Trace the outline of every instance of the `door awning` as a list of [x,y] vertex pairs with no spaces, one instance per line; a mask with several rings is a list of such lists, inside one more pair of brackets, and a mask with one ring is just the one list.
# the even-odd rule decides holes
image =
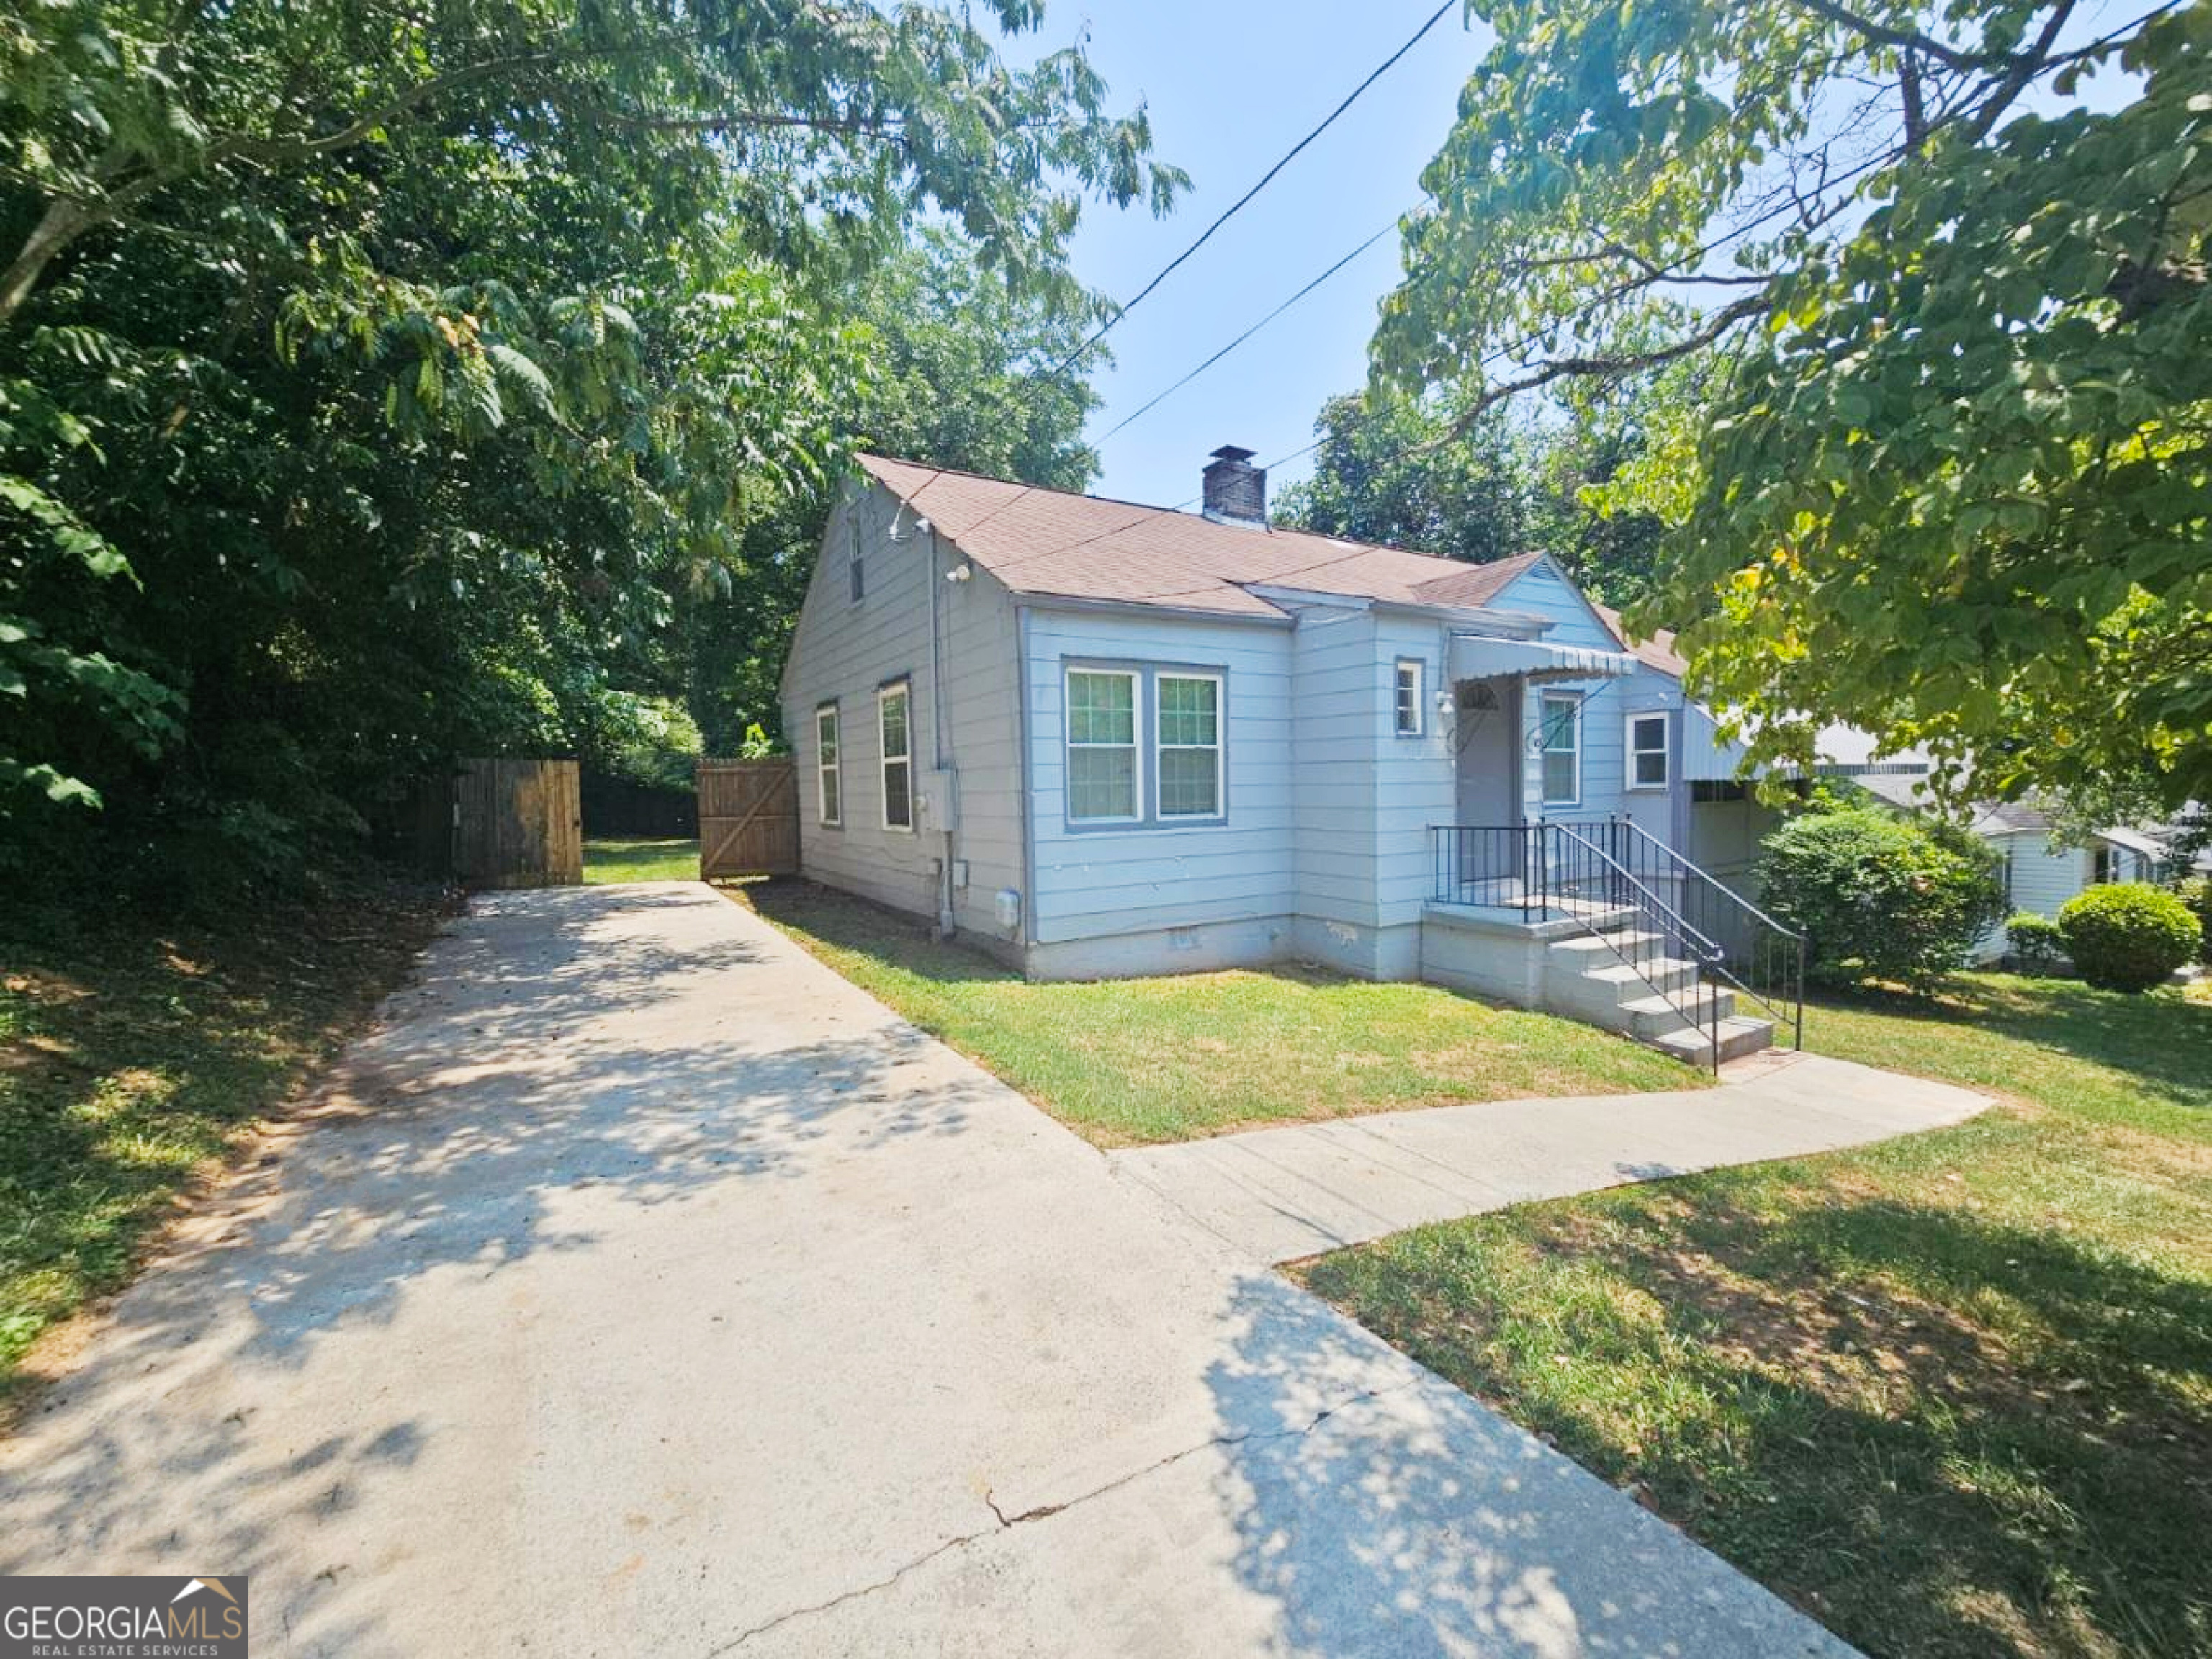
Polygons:
[[1457,680],[1512,675],[1534,681],[1610,678],[1627,674],[1638,667],[1638,659],[1630,654],[1530,640],[1456,634],[1451,639],[1449,665],[1452,678]]

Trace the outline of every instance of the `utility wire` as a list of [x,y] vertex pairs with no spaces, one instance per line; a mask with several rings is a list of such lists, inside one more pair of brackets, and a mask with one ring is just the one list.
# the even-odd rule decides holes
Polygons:
[[[1802,210],[1802,204],[1793,199],[1781,202],[1745,222],[1712,237],[1674,259],[1668,268],[1672,272],[1703,258],[1793,210]],[[1354,433],[1367,422],[1389,411],[1377,408],[1365,415],[1356,414],[1345,425],[1263,464],[1267,471],[1310,454],[1334,439]],[[1551,329],[1540,326],[1486,352],[1476,362],[1478,370],[1487,371],[1545,336]],[[1896,158],[1887,151],[1867,158],[1823,185],[1821,194],[1847,184],[1868,172]],[[1366,461],[1370,466],[1387,466],[1418,451],[1434,447],[1440,440],[1425,437]],[[1565,319],[1569,321],[1626,293],[1626,287],[1597,296]],[[1182,512],[1200,499],[1193,496],[1179,503],[1174,510]]]
[[1043,377],[1047,380],[1056,379],[1079,361],[1173,272],[1202,247],[1226,222],[1260,194],[1292,160],[1328,129],[1368,89],[1463,0],[1445,0],[1408,40],[1364,78],[1328,116],[1279,159],[1255,185],[1205,228],[1203,232],[1147,282],[1142,289]]
[[1132,424],[1177,391],[1212,368],[1368,250],[1396,227],[1396,221],[1382,228],[1195,368],[1187,373],[1101,436],[1097,442],[1105,442]]

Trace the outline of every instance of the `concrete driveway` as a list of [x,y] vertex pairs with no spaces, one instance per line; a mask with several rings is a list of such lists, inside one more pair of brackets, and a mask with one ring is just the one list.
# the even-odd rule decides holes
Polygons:
[[75,1375],[0,1455],[0,1571],[250,1573],[258,1655],[830,1654],[1841,1656],[1849,1650],[1619,1494],[1215,1239],[1036,1110],[703,888],[674,884],[495,896],[452,929],[319,1103],[128,1294]]

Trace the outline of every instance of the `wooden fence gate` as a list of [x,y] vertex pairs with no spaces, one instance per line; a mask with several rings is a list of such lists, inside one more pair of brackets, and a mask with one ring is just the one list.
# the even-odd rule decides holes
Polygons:
[[786,758],[757,761],[704,760],[696,769],[702,879],[750,874],[783,875],[798,873],[799,864],[799,811],[794,761]]
[[461,761],[453,785],[453,873],[465,886],[503,888],[578,884],[582,878],[581,813],[578,763],[572,760],[471,759]]

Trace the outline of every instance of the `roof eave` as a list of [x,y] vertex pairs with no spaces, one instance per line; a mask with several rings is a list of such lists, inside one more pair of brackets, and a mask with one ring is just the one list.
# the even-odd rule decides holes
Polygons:
[[1059,610],[1133,616],[1170,617],[1180,619],[1252,625],[1284,629],[1293,627],[1295,619],[1287,614],[1222,611],[1194,606],[1171,606],[1151,601],[1115,599],[1054,593],[1036,589],[1012,589],[1015,599],[1032,610]]

